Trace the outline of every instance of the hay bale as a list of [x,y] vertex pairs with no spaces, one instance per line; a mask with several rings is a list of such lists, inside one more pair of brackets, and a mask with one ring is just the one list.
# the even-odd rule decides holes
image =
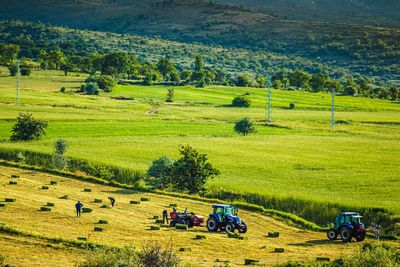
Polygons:
[[50,202],[48,202],[46,206],[50,207],[54,207],[56,205],[54,203]]
[[86,188],[82,191],[87,192],[92,192],[92,190],[90,188]]
[[160,227],[158,226],[150,226],[150,230],[160,230]]
[[131,199],[130,204],[140,204],[140,201],[132,200]]
[[16,199],[14,198],[5,198],[5,202],[16,202]]
[[65,196],[60,197],[60,199],[65,199],[65,200],[69,199],[69,196],[67,195],[63,195]]
[[9,181],[9,184],[12,185],[17,185],[17,182],[15,181]]
[[140,201],[147,202],[145,201],[150,201],[150,198],[145,197],[141,197]]
[[108,221],[103,219],[102,219],[98,221],[98,224],[108,224]]
[[318,262],[330,262],[330,258],[326,257],[317,257],[316,260]]
[[41,190],[42,189],[45,190],[49,190],[49,187],[47,186],[42,186]]
[[279,235],[279,232],[268,232],[268,237],[272,238],[276,238],[279,237],[280,233]]
[[238,238],[239,236],[239,234],[230,232],[228,233],[227,234],[228,238]]
[[57,185],[57,181],[51,181],[50,184],[53,185]]
[[284,248],[275,248],[274,252],[275,250],[275,253],[283,253],[285,251]]
[[175,227],[176,229],[183,230],[188,230],[188,225],[184,224],[176,224]]
[[161,226],[159,227],[166,228],[170,228],[170,225],[168,224],[162,224],[158,226]]
[[108,208],[110,207],[106,205],[101,205],[103,206],[99,207],[105,209]]
[[11,178],[19,178],[21,176],[13,174],[12,173]]
[[102,199],[94,199],[94,203],[102,203]]
[[173,203],[169,204],[169,207],[177,207],[177,204]]
[[244,261],[244,265],[254,265],[259,263],[259,260],[251,259],[245,259]]
[[161,219],[156,219],[155,222],[157,224],[163,224],[163,220]]
[[154,215],[153,218],[153,219],[157,219],[156,220],[160,218],[158,215]]
[[94,231],[97,232],[103,232],[104,230],[104,228],[98,227],[94,227]]
[[0,207],[5,207],[6,205],[7,204],[1,203],[0,202]]
[[40,208],[40,212],[41,211],[47,212],[53,210],[49,207],[44,206]]
[[189,247],[182,247],[178,249],[180,250],[178,251],[183,252],[191,252],[191,248]]
[[198,240],[206,239],[206,236],[202,235],[197,235],[196,234],[195,239]]
[[78,237],[77,239],[81,241],[87,241],[87,238],[85,237]]
[[92,211],[92,209],[91,208],[87,208],[83,207],[82,210],[83,213],[91,213]]

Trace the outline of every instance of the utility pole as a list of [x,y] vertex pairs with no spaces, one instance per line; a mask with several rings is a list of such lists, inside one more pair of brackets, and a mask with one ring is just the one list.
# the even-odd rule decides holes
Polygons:
[[272,76],[268,75],[267,82],[267,122],[270,123],[272,122],[272,94],[271,77]]
[[335,90],[336,89],[332,88],[332,100],[331,115],[331,129],[333,129],[335,125]]
[[20,103],[20,61],[21,60],[17,59],[17,89],[16,100],[16,104],[19,105]]

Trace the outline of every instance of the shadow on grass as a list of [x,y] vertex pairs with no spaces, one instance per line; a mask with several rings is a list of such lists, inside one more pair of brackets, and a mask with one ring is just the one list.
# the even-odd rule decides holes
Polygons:
[[127,195],[140,194],[141,192],[135,190],[127,189],[120,189],[116,190],[104,190],[101,192],[105,193],[114,194]]
[[310,240],[303,243],[293,243],[287,244],[291,246],[295,246],[308,247],[318,245],[345,245],[346,243],[341,241],[341,240],[332,241],[330,240]]

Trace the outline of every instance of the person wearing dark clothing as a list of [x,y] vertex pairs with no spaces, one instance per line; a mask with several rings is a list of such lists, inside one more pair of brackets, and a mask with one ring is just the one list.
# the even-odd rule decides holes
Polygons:
[[111,203],[112,207],[114,207],[115,203],[115,198],[111,197],[109,197],[109,199]]
[[168,218],[168,214],[167,210],[164,210],[162,214],[163,223],[164,225],[166,220],[167,224],[169,223]]
[[80,201],[78,201],[75,206],[76,207],[77,217],[80,217],[81,213],[81,212],[83,205]]

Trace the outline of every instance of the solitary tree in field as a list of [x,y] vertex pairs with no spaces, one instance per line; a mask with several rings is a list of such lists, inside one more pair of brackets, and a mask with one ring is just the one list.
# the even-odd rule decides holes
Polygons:
[[253,122],[248,118],[243,118],[235,123],[234,129],[237,133],[245,136],[251,133],[255,133],[256,132],[256,128]]
[[32,114],[28,113],[24,114],[20,113],[15,124],[12,129],[12,134],[10,138],[11,141],[26,141],[37,140],[41,138],[41,137],[47,133],[45,131],[48,125],[46,121],[35,119]]
[[174,90],[173,88],[169,88],[167,93],[167,97],[166,102],[172,102],[174,101],[174,97],[175,95]]
[[67,160],[65,156],[66,148],[67,150],[67,145],[66,141],[62,139],[58,139],[55,143],[54,145],[53,160],[53,164],[55,168],[60,169],[65,169],[65,168],[67,164]]

